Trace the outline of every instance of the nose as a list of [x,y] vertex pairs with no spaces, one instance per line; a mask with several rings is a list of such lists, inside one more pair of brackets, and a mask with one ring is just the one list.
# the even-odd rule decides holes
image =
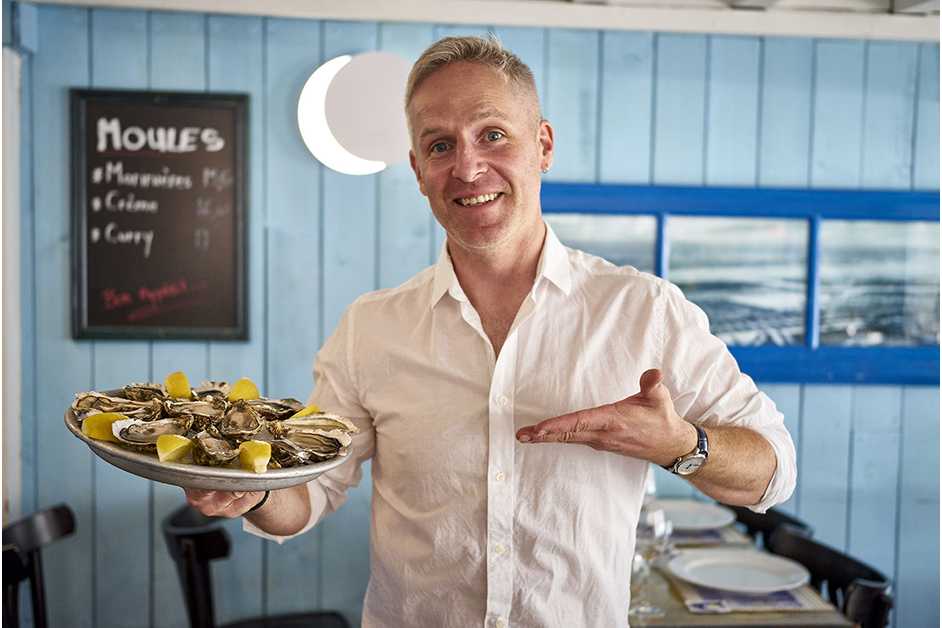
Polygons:
[[456,145],[454,153],[454,162],[452,176],[465,182],[471,182],[486,171],[486,164],[476,146],[473,142],[466,142],[462,141]]

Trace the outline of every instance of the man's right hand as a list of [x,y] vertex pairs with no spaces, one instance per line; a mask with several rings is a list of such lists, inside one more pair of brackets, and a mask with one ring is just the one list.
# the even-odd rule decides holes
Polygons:
[[265,495],[264,491],[252,492],[240,492],[210,491],[198,489],[184,488],[186,494],[187,502],[208,516],[217,516],[229,518],[235,518],[243,515],[259,503]]

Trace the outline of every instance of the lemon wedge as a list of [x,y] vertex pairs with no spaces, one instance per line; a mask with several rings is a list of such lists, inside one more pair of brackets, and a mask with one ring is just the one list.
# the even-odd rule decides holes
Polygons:
[[241,399],[256,399],[260,397],[259,392],[255,384],[249,378],[241,378],[231,388],[228,398],[230,402]]
[[257,474],[263,473],[267,470],[269,461],[271,457],[271,446],[268,442],[253,440],[242,442],[239,446],[240,453],[239,454],[241,464],[243,468],[250,470]]
[[306,407],[296,413],[288,418],[294,418],[306,416],[318,413],[319,409],[318,405],[314,404]]
[[167,376],[165,380],[165,384],[168,396],[175,398],[179,398],[188,399],[192,398],[192,392],[187,377],[182,371],[178,371]]
[[114,442],[121,442],[114,435],[112,429],[112,425],[115,421],[129,418],[119,413],[107,412],[105,413],[98,413],[87,416],[81,423],[82,433],[93,439]]
[[158,437],[156,445],[159,460],[163,462],[177,460],[183,457],[193,448],[194,444],[192,440],[182,435],[170,434],[163,434]]

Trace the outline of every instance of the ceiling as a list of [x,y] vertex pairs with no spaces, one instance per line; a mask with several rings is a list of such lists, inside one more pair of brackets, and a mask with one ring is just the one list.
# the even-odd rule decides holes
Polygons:
[[939,41],[940,28],[939,11],[940,0],[36,0],[42,3],[308,18],[350,20],[369,20],[499,25],[675,32],[927,41]]

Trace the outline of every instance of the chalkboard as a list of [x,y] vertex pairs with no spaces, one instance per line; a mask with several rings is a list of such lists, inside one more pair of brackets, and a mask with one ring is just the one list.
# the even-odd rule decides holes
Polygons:
[[77,90],[71,90],[72,158],[73,334],[75,338],[142,339],[211,339],[242,340],[247,339],[246,284],[247,95]]

